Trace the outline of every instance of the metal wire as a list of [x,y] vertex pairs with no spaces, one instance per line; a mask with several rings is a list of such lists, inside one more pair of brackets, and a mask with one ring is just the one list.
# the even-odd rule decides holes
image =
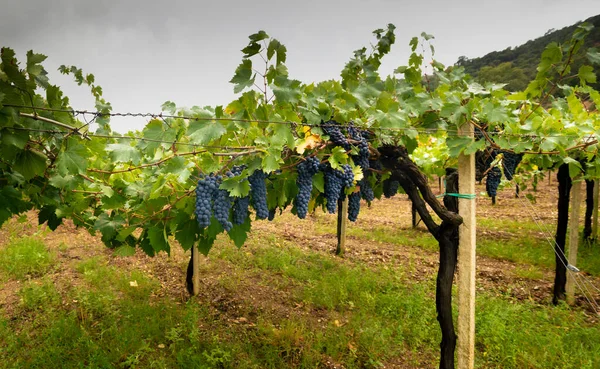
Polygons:
[[[268,124],[297,125],[313,127],[327,127],[338,126],[334,124],[322,124],[300,123],[289,121],[266,120],[256,119],[239,118],[223,117],[219,118],[213,117],[200,117],[159,113],[123,112],[116,112],[106,113],[97,111],[93,111],[69,109],[61,109],[42,107],[35,107],[24,105],[4,104],[5,107],[11,107],[21,109],[39,110],[44,111],[69,113],[75,116],[80,115],[84,116],[88,115],[92,115],[96,118],[105,116],[116,117],[136,117],[158,119],[172,118],[173,119],[182,119],[203,122],[215,122],[220,121]],[[409,130],[426,133],[444,132],[452,136],[465,136],[456,129],[436,128],[406,127],[369,127],[368,129],[374,131],[385,131],[400,132]],[[529,133],[511,133],[499,131],[492,131],[485,134],[492,136],[502,136],[527,138],[566,137],[572,137],[576,138],[580,137],[579,135],[558,133],[541,136]]]
[[[593,297],[593,293],[587,288],[585,279],[583,277],[579,272],[575,272],[568,267],[569,266],[568,259],[561,248],[560,248],[544,223],[541,222],[539,216],[536,212],[533,206],[529,201],[525,201],[522,197],[518,197],[519,201],[526,204],[526,209],[528,206],[530,214],[536,225],[544,236],[563,266],[565,267],[567,273],[571,273],[573,280],[579,289],[580,289],[588,303],[596,314],[600,314],[600,307]],[[514,177],[510,182],[515,184]],[[587,281],[590,284],[596,288],[591,282]],[[579,276],[581,280],[577,280]]]
[[[153,139],[141,137],[133,136],[112,135],[108,135],[89,133],[82,133],[86,136],[91,137],[111,139],[125,139],[136,140],[175,145],[191,146],[195,148],[220,149],[225,150],[242,150],[255,149],[255,146],[229,146],[207,145],[201,145],[192,143],[177,141],[172,141]],[[11,127],[11,129],[24,131],[28,131],[44,133],[55,134],[70,135],[72,132],[54,130],[50,130],[22,127]]]

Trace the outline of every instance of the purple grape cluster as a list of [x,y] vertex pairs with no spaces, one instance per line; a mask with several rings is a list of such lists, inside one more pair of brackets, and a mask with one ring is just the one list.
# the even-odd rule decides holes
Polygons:
[[488,172],[486,180],[486,190],[489,196],[494,198],[497,194],[497,189],[501,181],[501,177],[502,173],[498,167],[494,167]]
[[200,179],[197,184],[196,191],[196,201],[195,212],[199,226],[202,228],[210,226],[213,210],[213,200],[218,189],[221,178],[220,176],[215,176],[211,174]]
[[353,185],[354,175],[351,166],[347,164],[342,165],[342,170],[334,170],[330,165],[326,165],[324,169],[325,180],[325,184],[324,188],[325,192],[324,194],[327,201],[326,204],[327,211],[332,214],[336,212],[338,200],[343,197],[343,191],[344,187],[350,187]]
[[262,170],[255,170],[248,178],[250,184],[250,188],[251,202],[256,212],[256,219],[267,219],[269,215],[269,210],[267,204],[267,193],[265,180],[267,176]]
[[385,180],[382,182],[383,193],[386,198],[390,198],[397,194],[400,185],[398,181],[389,178]]
[[503,161],[502,159],[504,170],[504,175],[508,180],[512,180],[515,172],[518,165],[522,160],[523,154],[516,154],[511,152],[503,151]]
[[341,130],[341,127],[338,122],[331,120],[330,121],[321,123],[321,127],[326,134],[330,137],[330,141],[332,142],[337,146],[341,146],[347,150],[350,148],[349,142]]
[[353,162],[361,168],[363,173],[363,177],[359,182],[361,197],[370,202],[374,200],[374,192],[371,186],[369,179],[371,175],[369,158],[370,156],[368,143],[366,138],[367,134],[362,133],[367,131],[362,131],[355,127],[350,125],[348,129],[348,133],[352,139],[358,142],[359,154],[352,156]]
[[[249,210],[250,196],[248,195],[243,197],[237,197],[233,202],[233,224],[238,225],[244,223],[249,214]],[[246,167],[245,164],[241,166],[236,166],[232,167],[231,172],[234,176],[239,176]],[[247,182],[247,179],[242,180]]]
[[230,231],[233,225],[229,219],[230,214],[232,206],[232,202],[228,190],[218,189],[216,195],[214,199],[213,207],[214,215],[217,220],[226,231]]
[[353,193],[349,195],[348,202],[348,220],[352,221],[352,222],[356,221],[360,211],[360,206],[361,196],[359,192],[353,192]]
[[310,199],[313,186],[312,180],[314,175],[319,171],[320,163],[319,159],[316,157],[308,157],[306,160],[297,165],[297,170],[298,176],[296,181],[298,189],[298,193],[296,197],[296,209],[298,217],[302,219],[306,217],[308,210],[308,206]]

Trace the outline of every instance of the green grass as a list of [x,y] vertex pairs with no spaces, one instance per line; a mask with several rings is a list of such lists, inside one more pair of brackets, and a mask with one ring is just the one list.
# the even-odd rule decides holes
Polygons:
[[[306,368],[327,367],[326,362],[338,363],[349,369],[377,368],[394,363],[422,368],[436,366],[440,336],[434,305],[435,284],[434,275],[422,281],[411,280],[412,267],[372,266],[362,265],[324,253],[302,250],[295,244],[276,237],[254,235],[240,251],[221,237],[200,273],[215,280],[215,294],[202,299],[193,299],[187,302],[157,296],[159,282],[141,271],[117,269],[106,256],[98,256],[73,263],[77,283],[59,288],[47,273],[53,262],[44,245],[33,238],[11,242],[0,250],[0,258],[13,263],[12,269],[28,270],[20,274],[1,269],[9,279],[30,279],[21,284],[18,293],[20,301],[11,315],[0,310],[0,368],[175,368]],[[476,368],[578,368],[591,369],[600,367],[600,327],[578,309],[540,305],[478,291],[476,306]],[[521,238],[516,236],[498,240],[480,239],[480,253],[500,258],[514,258],[518,263],[515,273],[524,278],[539,278],[545,247],[535,236]],[[402,230],[380,227],[372,231],[352,226],[349,233],[354,237],[437,250],[435,240],[423,230]],[[264,296],[285,294],[285,299],[274,299],[274,310],[253,304],[248,286],[265,291]],[[232,324],[232,318],[244,317],[253,324]],[[42,263],[33,256],[37,253],[48,256],[48,262]],[[320,232],[329,232],[329,223],[318,227]],[[593,254],[593,248],[583,246],[580,252]],[[481,227],[501,226],[492,222]],[[212,270],[221,266],[225,272]]]
[[[492,236],[479,236],[477,242],[477,251],[479,255],[505,260],[521,264],[521,269],[527,269],[531,266],[553,269],[555,264],[555,257],[552,247],[554,240],[554,225],[546,225],[544,231],[549,232],[549,240],[539,234],[541,229],[533,222],[504,220],[492,220],[484,218],[478,218],[478,230],[483,231],[502,231],[506,233],[502,237]],[[416,229],[387,226],[363,227],[350,224],[347,229],[347,235],[358,239],[404,246],[418,247],[428,251],[437,251],[439,247],[436,240],[425,230],[421,228]],[[598,246],[582,244],[579,248],[578,267],[582,270],[595,276],[600,276],[600,254],[593,249]],[[332,222],[325,221],[316,225],[316,233],[322,235],[330,235],[336,232],[336,225]],[[534,274],[540,275],[540,273],[530,273],[528,278],[533,278]]]
[[5,248],[0,249],[0,271],[13,278],[21,280],[40,276],[46,273],[50,269],[53,264],[54,257],[47,249],[42,240],[36,237],[22,237],[24,238],[13,239],[7,244]]
[[46,277],[38,280],[26,282],[20,290],[19,293],[22,307],[26,310],[33,311],[41,311],[51,309],[55,309],[59,307],[61,303],[61,297],[52,281]]
[[[294,280],[304,287],[299,289],[295,299],[310,304],[319,309],[340,313],[348,320],[348,324],[339,330],[340,336],[351,335],[360,348],[361,365],[376,357],[380,360],[402,354],[402,350],[413,352],[418,356],[431,358],[436,356],[435,348],[440,340],[433,303],[434,282],[412,283],[401,270],[372,270],[364,267],[344,265],[327,256],[301,253],[296,247],[276,247],[255,249],[251,256],[242,256],[246,267],[254,265],[264,271],[277,273]],[[486,293],[480,293],[477,302],[477,366],[483,368],[596,368],[600,363],[600,342],[592,338],[600,334],[600,328],[596,325],[586,322],[585,315],[565,307],[542,306],[529,302],[518,302],[502,299]],[[351,342],[346,342],[345,346],[332,343],[327,350],[341,356],[342,361],[351,362],[351,355],[343,349]],[[240,261],[239,254],[230,249],[219,253],[219,257],[235,262]],[[569,357],[569,364],[561,364],[565,357]],[[569,345],[569,338],[578,343]],[[535,272],[526,270],[530,274]]]

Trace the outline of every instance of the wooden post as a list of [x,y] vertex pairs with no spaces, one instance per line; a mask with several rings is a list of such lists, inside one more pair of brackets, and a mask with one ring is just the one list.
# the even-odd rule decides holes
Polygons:
[[337,242],[336,255],[341,255],[345,252],[346,229],[347,218],[348,206],[348,197],[346,196],[344,200],[338,200],[338,208],[337,231]]
[[[571,265],[576,266],[579,240],[579,224],[581,195],[581,181],[575,182],[574,180],[571,190],[571,210],[569,220],[569,232],[568,255],[568,263]],[[572,305],[574,302],[574,295],[575,283],[573,273],[567,267],[566,298],[567,303]]]
[[[458,319],[457,324],[458,336],[457,349],[458,369],[474,369],[475,328],[475,290],[476,256],[476,200],[459,198],[459,213],[463,219],[463,223],[459,228],[458,271]],[[475,194],[475,154],[465,155],[460,154],[458,158],[459,184],[459,193],[464,194]],[[458,130],[460,134],[473,137],[473,126],[467,123]]]
[[597,236],[598,226],[598,211],[599,189],[599,180],[595,179],[594,182],[593,208],[592,219],[592,232],[591,236],[592,240],[596,240]]
[[199,252],[196,245],[195,244],[192,248],[192,257],[193,279],[193,295],[195,296],[199,294],[199,290],[200,290],[199,286],[200,282],[199,267]]

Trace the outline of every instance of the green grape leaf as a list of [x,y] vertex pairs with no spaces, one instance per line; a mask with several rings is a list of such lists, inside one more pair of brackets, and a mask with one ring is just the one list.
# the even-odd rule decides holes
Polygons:
[[[174,129],[167,127],[165,123],[161,120],[155,119],[149,122],[144,128],[142,132],[142,136],[147,139],[153,140],[166,141],[176,141],[176,132]],[[171,145],[167,143],[162,143],[146,141],[141,140],[139,145],[141,145],[149,150],[154,150],[160,146],[167,147]]]
[[261,49],[261,45],[259,43],[255,42],[251,42],[248,46],[241,50],[244,54],[244,58],[248,58],[259,53]]
[[277,54],[276,61],[276,65],[278,66],[286,62],[286,58],[287,48],[276,39],[271,39],[268,45],[267,50],[267,59],[270,60],[275,53]]
[[175,103],[171,101],[165,101],[161,106],[161,110],[170,114],[175,114],[177,109]]
[[121,246],[120,246],[115,249],[114,254],[115,256],[126,257],[134,256],[136,251],[136,248],[126,244]]
[[76,139],[72,138],[67,141],[67,148],[60,154],[56,164],[59,173],[63,175],[85,173],[87,166],[87,162],[86,158],[89,154],[87,149]]
[[337,146],[331,151],[331,155],[328,159],[328,160],[330,164],[333,169],[337,169],[341,167],[341,165],[346,164],[348,159],[348,155],[345,150],[344,148]]
[[258,32],[249,36],[249,39],[254,42],[257,42],[268,38],[269,37],[267,33],[265,31],[261,30],[258,31]]
[[586,55],[589,61],[593,64],[600,64],[600,53],[597,48],[593,47],[588,49]]
[[109,154],[110,159],[114,162],[119,163],[119,162],[126,163],[131,163],[134,165],[138,165],[141,159],[141,155],[140,151],[133,147],[127,144],[115,143],[117,144],[109,144],[106,146],[106,150]]
[[505,108],[501,106],[495,104],[491,102],[484,104],[483,112],[487,118],[488,122],[500,122],[502,123],[508,121],[508,115]]
[[54,231],[62,222],[62,218],[57,217],[56,212],[56,207],[54,206],[48,205],[41,208],[38,214],[38,224],[42,224],[46,221],[49,228]]
[[153,227],[148,230],[148,236],[151,245],[155,252],[157,253],[161,251],[165,251],[170,254],[170,247],[168,241],[167,235],[164,228]]
[[17,156],[13,166],[13,169],[24,177],[25,180],[28,180],[34,177],[43,175],[46,169],[47,163],[47,159],[45,155],[37,151],[30,150],[26,150],[19,153]]
[[206,237],[208,236],[203,236],[199,238],[198,249],[203,255],[207,256],[211,249],[214,243],[215,239],[216,238]]
[[572,158],[568,157],[564,157],[563,159],[563,163],[568,164],[569,170],[569,174],[572,179],[575,179],[579,174],[583,172],[583,169],[580,162]]
[[200,145],[206,145],[212,141],[217,139],[227,132],[226,128],[219,122],[207,121],[192,121],[188,129],[188,134],[190,138],[190,142]]
[[448,137],[446,142],[448,147],[449,155],[452,157],[458,157],[459,154],[463,152],[463,150],[471,145],[473,141],[472,138],[468,137],[454,136],[456,137]]
[[93,229],[99,231],[102,235],[102,239],[105,243],[115,238],[119,229],[120,229],[125,222],[125,220],[122,216],[118,215],[111,217],[107,214],[103,212],[96,220],[94,224]]
[[236,69],[234,76],[230,81],[230,83],[234,84],[234,93],[238,93],[245,89],[245,88],[253,85],[255,80],[255,76],[253,76],[252,63],[249,59],[244,59],[240,65]]
[[231,239],[238,248],[241,248],[244,244],[247,238],[250,231],[251,226],[251,222],[250,217],[247,217],[243,223],[239,225],[234,225],[228,233],[229,238]]
[[192,248],[197,241],[200,230],[198,223],[195,218],[191,218],[186,214],[181,211],[178,215],[177,229],[175,232],[175,238],[181,245],[184,250],[188,250]]
[[586,65],[584,65],[579,68],[578,74],[581,84],[585,86],[588,83],[595,83],[596,81],[596,76],[594,72],[593,67]]
[[321,172],[319,172],[313,176],[313,187],[319,191],[319,192],[324,193],[324,174]]
[[237,197],[244,197],[248,195],[250,190],[250,185],[247,180],[241,181],[237,177],[225,178],[219,188],[229,191],[230,196]]
[[49,183],[53,186],[57,188],[68,190],[75,189],[79,182],[79,180],[74,176],[70,174],[63,176],[59,175],[61,174],[57,174],[49,178]]
[[267,154],[263,157],[262,162],[263,171],[266,173],[270,173],[278,169],[279,169],[281,161],[281,151],[272,147],[267,150]]
[[464,155],[468,155],[476,153],[477,151],[485,149],[486,145],[486,140],[483,139],[479,140],[471,141],[468,145],[464,150],[463,153]]
[[176,176],[179,183],[186,183],[192,173],[188,167],[186,161],[183,157],[179,156],[169,160],[161,171],[162,172],[167,174],[171,176]]
[[5,221],[9,219],[14,215],[26,210],[28,207],[22,199],[22,192],[11,186],[5,186],[0,189],[0,225],[2,225]]
[[559,137],[548,136],[550,137],[545,137],[543,141],[540,145],[540,149],[543,151],[553,151],[561,143]]
[[275,96],[277,103],[283,104],[287,103],[294,104],[298,103],[301,97],[301,93],[299,89],[300,81],[293,80],[288,83],[284,84],[273,84],[270,86]]
[[14,131],[12,132],[8,129],[2,129],[0,131],[1,145],[11,146],[11,149],[17,148],[23,150],[26,144],[29,139],[29,134],[25,131]]

